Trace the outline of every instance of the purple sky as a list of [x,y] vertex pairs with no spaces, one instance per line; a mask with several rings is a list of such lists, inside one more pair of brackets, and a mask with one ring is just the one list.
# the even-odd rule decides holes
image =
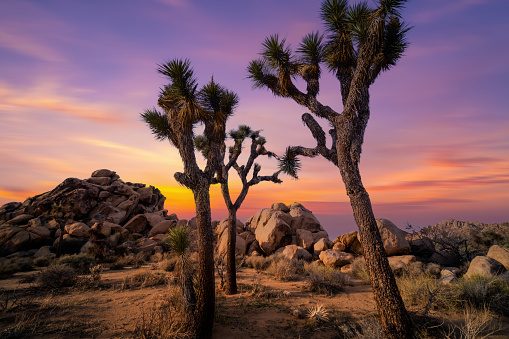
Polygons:
[[[177,152],[166,143],[156,142],[139,117],[139,113],[156,105],[158,90],[166,80],[155,71],[156,64],[175,58],[189,58],[201,85],[213,78],[240,95],[240,105],[228,128],[247,123],[255,129],[262,129],[271,150],[281,153],[288,144],[312,146],[313,140],[299,119],[305,109],[286,99],[276,98],[266,90],[253,90],[246,71],[249,61],[257,57],[265,37],[276,32],[296,47],[305,33],[322,29],[318,15],[320,3],[316,1],[198,1],[170,0],[148,1],[51,0],[39,1],[8,0],[0,2],[0,203],[15,201],[49,190],[68,177],[87,178],[97,168],[113,169],[126,181],[141,182],[158,186],[167,197],[166,207],[183,219],[192,216],[192,195],[174,182],[173,173],[182,168]],[[402,228],[407,222],[423,227],[449,218],[485,222],[509,221],[509,42],[509,2],[505,0],[429,0],[409,2],[402,16],[413,28],[407,36],[411,44],[404,57],[394,69],[382,75],[371,88],[372,117],[368,126],[361,165],[364,183],[372,199],[376,216],[390,219]],[[321,159],[304,160],[299,182],[288,178],[281,186],[265,183],[253,188],[240,213],[242,220],[276,201],[302,202],[317,215],[332,236],[355,228],[342,182],[335,167]],[[341,112],[338,83],[330,74],[323,75],[320,100]],[[212,188],[213,217],[225,217],[224,206],[217,188]],[[263,161],[263,168],[267,174],[275,169],[274,162]]]

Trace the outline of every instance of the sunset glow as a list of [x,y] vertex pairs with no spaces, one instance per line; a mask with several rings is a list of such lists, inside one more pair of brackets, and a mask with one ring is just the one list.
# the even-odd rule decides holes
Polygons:
[[[20,201],[52,189],[67,177],[88,178],[95,169],[106,168],[116,171],[124,181],[139,182],[158,187],[167,198],[165,207],[180,218],[192,218],[194,210],[193,193],[176,183],[172,174],[183,169],[178,153],[168,142],[157,142],[138,115],[144,110],[156,106],[159,90],[166,80],[155,71],[157,64],[173,58],[189,58],[201,86],[213,76],[216,81],[239,94],[239,108],[229,122],[228,130],[246,123],[266,137],[268,149],[281,154],[288,145],[314,146],[313,139],[299,117],[307,110],[288,99],[277,98],[267,91],[253,88],[245,70],[250,60],[257,58],[265,36],[277,33],[286,38],[294,50],[305,33],[323,29],[318,16],[319,1],[215,1],[157,0],[142,2],[132,0],[106,1],[17,0],[0,2],[0,196],[0,205],[12,201]],[[509,220],[509,39],[509,2],[505,0],[428,0],[409,2],[402,16],[413,27],[408,36],[411,45],[397,66],[380,76],[371,88],[371,119],[367,128],[361,163],[364,184],[370,194],[376,216],[390,219],[402,228],[408,223],[423,227],[449,218],[483,222],[501,222]],[[274,202],[300,202],[313,211],[332,236],[356,228],[338,168],[322,159],[303,159],[299,181],[283,176],[283,184],[263,183],[252,188],[238,215],[242,221]],[[338,81],[324,69],[319,100],[341,112]],[[213,218],[218,219],[228,216],[218,187],[211,188]],[[276,171],[276,163],[269,159],[261,161],[263,175]],[[231,184],[234,196],[240,189],[239,182]]]

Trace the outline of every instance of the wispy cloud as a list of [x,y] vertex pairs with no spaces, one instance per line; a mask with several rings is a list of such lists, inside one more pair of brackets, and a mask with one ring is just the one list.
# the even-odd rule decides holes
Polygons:
[[27,110],[39,112],[43,111],[102,123],[115,124],[124,124],[128,121],[123,118],[117,109],[108,104],[97,102],[91,103],[81,99],[63,94],[65,92],[60,85],[50,82],[41,82],[35,87],[20,89],[16,89],[5,84],[0,84],[0,110],[11,111],[20,111],[27,112]]
[[65,57],[57,50],[51,47],[34,37],[17,32],[10,32],[4,28],[0,30],[0,48],[8,50],[40,60],[54,62],[61,62],[65,61]]

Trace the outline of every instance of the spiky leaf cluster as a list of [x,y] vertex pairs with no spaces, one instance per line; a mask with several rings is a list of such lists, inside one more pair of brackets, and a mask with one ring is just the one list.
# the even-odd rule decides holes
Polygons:
[[298,179],[298,172],[301,168],[301,163],[296,154],[291,151],[291,147],[288,147],[283,157],[279,159],[279,169],[284,173],[296,179]]

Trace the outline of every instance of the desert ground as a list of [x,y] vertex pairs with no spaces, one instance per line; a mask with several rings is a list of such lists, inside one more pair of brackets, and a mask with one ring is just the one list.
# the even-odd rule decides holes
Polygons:
[[[150,338],[147,327],[157,326],[160,307],[170,297],[172,272],[163,271],[157,263],[149,263],[138,267],[127,267],[117,270],[103,270],[97,281],[72,287],[49,290],[42,289],[35,284],[34,278],[39,272],[20,272],[0,281],[0,290],[2,294],[2,311],[0,315],[0,331],[2,338]],[[353,277],[348,277],[343,291],[333,295],[320,294],[306,290],[306,278],[302,276],[289,281],[281,281],[267,273],[243,266],[238,273],[239,294],[226,296],[219,287],[220,276],[216,276],[216,312],[214,328],[214,338],[346,338],[349,330],[355,330],[355,325],[376,317],[376,307],[369,285]],[[509,338],[508,319],[502,318],[500,331],[488,337],[494,339]],[[130,286],[125,282],[132,281],[133,276],[165,277],[153,283],[148,279],[140,284]],[[310,317],[308,312],[321,306],[325,309],[325,319]],[[447,322],[461,322],[461,314],[449,313]],[[408,308],[416,315],[423,311],[418,308]],[[437,315],[431,310],[430,319]]]

